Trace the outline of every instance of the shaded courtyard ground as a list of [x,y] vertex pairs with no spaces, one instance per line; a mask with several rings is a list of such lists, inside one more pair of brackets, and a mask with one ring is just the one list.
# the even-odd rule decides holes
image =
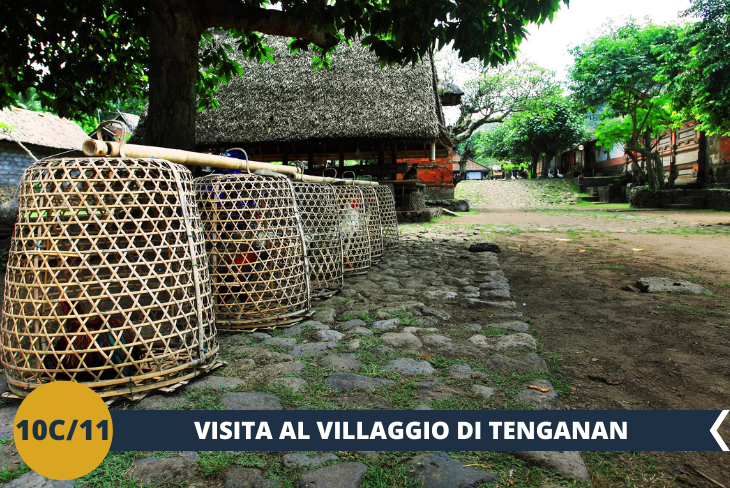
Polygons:
[[[445,218],[425,228],[409,227],[406,232],[470,232],[470,239],[487,239],[501,245],[500,261],[512,287],[513,297],[523,308],[545,349],[559,356],[565,374],[574,379],[568,408],[589,409],[728,409],[730,403],[730,213],[711,211],[624,211],[620,208],[609,212],[596,205],[550,206],[557,191],[546,190],[539,182],[480,182],[456,189],[458,198],[481,193],[490,206],[478,203],[479,212],[456,218]],[[655,453],[666,471],[705,487],[713,484],[697,478],[686,463],[728,486],[730,478],[730,459],[726,453]],[[623,289],[645,275],[691,280],[711,290],[709,295],[670,294],[640,294]],[[568,183],[549,181],[546,186],[570,193]],[[725,439],[730,439],[730,426],[727,420],[721,431]]]

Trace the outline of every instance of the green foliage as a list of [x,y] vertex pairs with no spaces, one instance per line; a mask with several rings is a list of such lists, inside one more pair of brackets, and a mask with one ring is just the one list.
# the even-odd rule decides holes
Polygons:
[[[410,0],[396,0],[388,2],[357,2],[349,0],[326,2],[255,0],[244,2],[182,2],[177,6],[194,18],[189,24],[181,23],[175,35],[152,45],[151,26],[166,21],[161,12],[172,14],[163,2],[139,2],[132,0],[88,0],[68,1],[40,0],[20,8],[12,2],[0,3],[0,28],[2,43],[0,51],[0,108],[15,104],[18,94],[35,87],[41,105],[63,117],[71,117],[103,110],[109,100],[145,100],[150,85],[163,86],[163,80],[148,79],[150,63],[179,55],[168,46],[178,46],[186,36],[203,34],[197,92],[200,106],[215,106],[214,97],[218,84],[241,72],[241,66],[230,58],[231,49],[215,41],[210,32],[224,28],[238,50],[259,61],[272,61],[272,53],[258,32],[292,37],[290,50],[311,49],[315,51],[314,66],[328,68],[331,54],[339,41],[359,41],[377,55],[383,64],[414,62],[451,42],[463,61],[478,58],[494,67],[515,58],[518,44],[526,37],[528,24],[549,21],[566,0],[529,0],[507,3],[497,8],[490,2],[425,2],[414,8]],[[169,103],[170,116],[180,105]],[[184,101],[184,92],[171,95]]]
[[669,102],[672,109],[680,114],[682,118],[696,118],[699,123],[699,129],[711,134],[730,134],[730,63],[727,56],[727,51],[730,46],[730,0],[693,0],[692,7],[684,13],[684,17],[699,18],[699,22],[689,25],[674,45],[660,46],[657,51],[664,63],[660,75],[660,80],[669,85]]
[[459,119],[451,131],[457,143],[466,141],[478,130],[486,124],[505,121],[512,115],[535,110],[541,104],[545,104],[562,96],[562,88],[554,79],[554,73],[529,62],[516,62],[494,68],[490,67],[476,67],[471,63],[470,69],[475,72],[474,76],[465,82]]
[[147,77],[147,31],[149,10],[144,4],[130,0],[99,1],[81,0],[72,2],[44,0],[18,8],[17,4],[6,2],[0,4],[0,27],[2,46],[0,50],[0,64],[3,68],[0,77],[0,107],[13,106],[19,93],[25,93],[32,88],[36,88],[38,100],[44,107],[61,116],[73,118],[79,114],[89,114],[103,108],[109,100],[143,98],[146,91]]
[[650,160],[654,168],[649,177],[650,185],[664,187],[663,167],[653,147],[652,136],[666,129],[673,117],[667,107],[668,99],[666,84],[658,80],[663,64],[660,51],[676,44],[682,30],[675,26],[660,26],[649,23],[641,24],[630,18],[623,26],[607,23],[602,34],[585,44],[572,49],[574,64],[570,70],[571,88],[575,102],[585,111],[599,113],[601,120],[596,131],[600,143],[607,148],[619,142],[636,162],[636,152]]
[[533,109],[511,117],[506,123],[494,126],[488,130],[481,133],[475,144],[477,161],[492,158],[503,161],[508,161],[522,167],[530,163],[534,165],[540,157],[553,154],[581,142],[590,136],[581,117],[567,101],[561,98],[536,103]]

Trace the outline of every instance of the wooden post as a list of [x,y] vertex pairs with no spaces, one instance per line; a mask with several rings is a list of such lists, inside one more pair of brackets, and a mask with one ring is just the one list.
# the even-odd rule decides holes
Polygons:
[[379,145],[378,150],[378,165],[382,166],[383,164],[384,166],[384,158],[385,160],[384,153],[384,144],[382,141]]
[[288,144],[284,144],[282,152],[282,164],[285,165],[289,165],[289,148]]
[[313,148],[311,144],[310,145],[308,151],[308,169],[312,169],[314,166]]
[[394,164],[393,165],[397,164],[397,142],[395,141],[391,141],[390,146],[390,152],[391,164]]
[[341,143],[339,146],[339,168],[342,168],[341,169],[345,167],[345,148],[344,144]]

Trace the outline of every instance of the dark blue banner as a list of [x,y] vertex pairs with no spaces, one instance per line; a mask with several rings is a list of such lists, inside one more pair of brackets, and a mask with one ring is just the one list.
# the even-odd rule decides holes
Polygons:
[[729,450],[716,431],[729,411],[299,411],[112,411],[113,429],[112,450],[123,451],[153,450],[228,451],[290,451],[307,450],[346,451],[362,450],[385,451],[457,451],[706,451]]

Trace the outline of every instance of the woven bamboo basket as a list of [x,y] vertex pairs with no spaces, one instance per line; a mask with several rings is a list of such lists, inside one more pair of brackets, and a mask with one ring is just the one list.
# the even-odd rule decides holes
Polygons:
[[248,330],[289,325],[302,320],[310,311],[310,287],[304,236],[295,200],[292,182],[285,176],[268,176],[246,173],[243,174],[213,175],[196,179],[197,199],[205,234],[210,267],[217,326],[219,330]]
[[203,373],[214,361],[217,353],[210,284],[201,223],[195,205],[191,173],[182,166],[161,159],[85,158],[43,160],[27,168],[18,191],[19,211],[8,260],[1,327],[2,359],[11,392],[24,397],[43,383],[64,380],[78,381],[97,391],[100,396],[129,395],[170,386]]
[[383,245],[385,250],[393,249],[398,247],[400,243],[397,217],[393,192],[388,186],[384,185],[374,187],[377,197],[382,223]]
[[378,263],[382,257],[383,251],[383,230],[380,209],[376,192],[374,187],[368,186],[361,188],[366,204],[366,211],[368,219],[368,227],[371,246],[371,263],[374,264]]
[[307,248],[310,271],[310,278],[312,297],[324,297],[332,294],[341,288],[343,283],[343,263],[342,242],[339,225],[340,221],[339,202],[334,188],[331,184],[313,183],[293,183],[297,203],[301,217]]
[[361,187],[349,186],[336,186],[335,188],[339,202],[340,214],[340,230],[342,238],[343,258],[343,272],[345,276],[364,274],[371,265],[371,251],[367,212]]
[[412,211],[420,212],[424,211],[428,208],[426,204],[424,195],[419,191],[415,191],[410,194],[409,210]]

